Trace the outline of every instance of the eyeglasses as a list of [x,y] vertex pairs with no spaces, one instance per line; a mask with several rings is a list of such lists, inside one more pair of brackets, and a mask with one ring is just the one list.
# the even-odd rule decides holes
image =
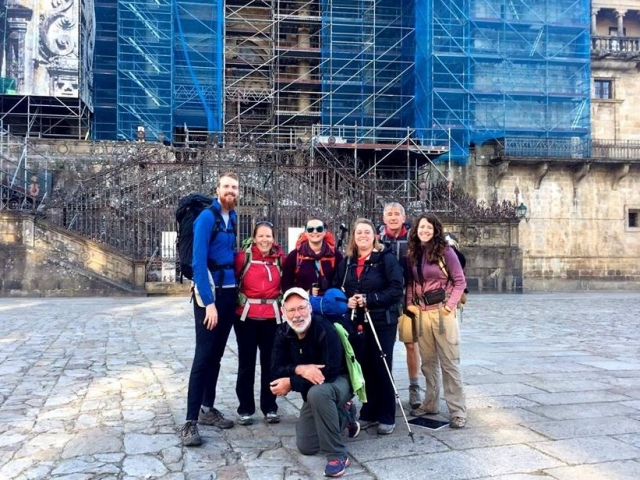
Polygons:
[[273,229],[274,228],[274,224],[272,222],[265,220],[257,222],[256,221],[255,227],[259,227],[260,226],[265,225]]
[[307,311],[309,307],[309,303],[308,303],[301,305],[296,308],[285,309],[285,312],[288,317],[292,317],[296,312],[302,315]]
[[314,227],[312,226],[307,226],[306,228],[306,232],[309,233],[313,233],[314,231],[318,233],[323,233],[325,230],[324,224],[319,226]]

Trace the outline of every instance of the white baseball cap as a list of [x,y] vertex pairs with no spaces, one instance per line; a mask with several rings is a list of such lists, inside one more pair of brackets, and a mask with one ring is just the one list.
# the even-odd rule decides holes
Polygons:
[[309,301],[309,296],[308,292],[303,289],[299,287],[293,287],[289,289],[283,294],[283,298],[282,301],[285,302],[290,296],[295,295],[299,296],[304,299],[304,300]]

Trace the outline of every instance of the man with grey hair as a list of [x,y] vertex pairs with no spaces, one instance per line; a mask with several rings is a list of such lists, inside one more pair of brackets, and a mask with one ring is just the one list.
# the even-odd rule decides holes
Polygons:
[[[382,218],[384,224],[380,232],[380,239],[396,256],[402,267],[405,281],[405,288],[407,288],[407,274],[406,261],[409,230],[405,224],[406,218],[404,207],[400,203],[392,202],[385,205]],[[419,382],[419,375],[421,362],[418,348],[417,337],[412,329],[412,325],[399,324],[399,340],[404,343],[406,350],[407,364],[409,379],[409,403],[412,408],[416,408],[422,404]]]
[[322,450],[326,453],[328,462],[324,471],[325,476],[338,477],[343,475],[350,462],[342,436],[342,432],[348,424],[348,415],[344,406],[351,399],[353,394],[347,369],[343,347],[335,327],[321,316],[312,317],[312,309],[308,292],[300,287],[292,287],[283,294],[283,315],[287,322],[277,330],[272,353],[272,373],[271,392],[279,396],[285,396],[291,391],[300,392],[304,401],[296,427],[296,441],[299,451],[305,455],[313,455]]

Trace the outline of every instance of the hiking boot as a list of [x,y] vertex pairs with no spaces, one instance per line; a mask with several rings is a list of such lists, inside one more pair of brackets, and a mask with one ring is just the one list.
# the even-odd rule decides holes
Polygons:
[[339,477],[343,475],[346,469],[350,464],[348,456],[343,458],[335,459],[329,461],[326,466],[324,471],[324,475],[328,477]]
[[421,404],[416,408],[414,408],[410,410],[410,414],[413,416],[418,416],[416,417],[427,415],[435,415],[439,413],[439,409],[428,409],[425,405]]
[[202,445],[202,439],[199,433],[196,421],[187,421],[182,428],[180,434],[181,441],[184,446],[198,446]]
[[357,437],[360,432],[361,427],[356,418],[356,407],[353,402],[349,402],[344,406],[347,408],[349,419],[348,423],[346,427],[348,432],[348,437],[353,438]]
[[275,412],[269,412],[265,415],[265,419],[267,423],[271,424],[275,424],[280,422],[280,418],[278,414]]
[[245,426],[252,425],[253,423],[253,416],[250,414],[238,414],[238,424],[241,425]]
[[377,433],[381,435],[387,435],[392,434],[395,428],[395,423],[393,424],[386,424],[380,423],[377,429]]
[[199,413],[198,422],[201,424],[214,426],[221,429],[229,429],[234,426],[234,422],[230,420],[225,418],[221,412],[214,408],[211,408],[209,411],[205,411],[202,407]]
[[422,401],[419,385],[409,385],[409,404],[412,409],[416,409],[421,405]]
[[450,423],[450,428],[459,429],[463,429],[466,425],[466,418],[457,416],[451,418]]

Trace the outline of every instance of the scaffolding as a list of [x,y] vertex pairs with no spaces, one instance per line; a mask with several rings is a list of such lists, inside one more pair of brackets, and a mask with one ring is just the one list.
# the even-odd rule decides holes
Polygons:
[[[590,9],[588,0],[341,0],[231,0],[206,3],[202,0],[117,0],[117,89],[95,90],[106,98],[118,92],[114,108],[96,99],[96,115],[112,120],[116,111],[117,138],[139,139],[138,127],[144,127],[146,140],[162,139],[180,143],[190,139],[235,145],[260,143],[278,149],[305,145],[342,149],[355,144],[365,157],[370,149],[398,151],[413,142],[410,149],[430,159],[442,154],[443,146],[451,151],[446,160],[467,163],[471,146],[491,140],[537,138],[564,145],[560,150],[589,154],[576,145],[588,145],[590,126]],[[368,168],[379,163],[379,156],[370,155]],[[387,163],[405,162],[391,154]],[[97,19],[111,29],[111,18]],[[94,138],[100,138],[104,129],[95,129]],[[97,56],[111,65],[114,58]]]
[[117,88],[118,82],[118,51],[114,47],[118,41],[118,7],[117,0],[101,0],[95,2],[95,14],[96,27],[94,67],[94,114],[91,127],[92,137],[96,140],[113,140],[117,138],[118,126]]
[[570,145],[588,144],[590,132],[590,4],[588,0],[560,0],[553,2],[542,0],[416,0],[416,30],[424,33],[418,37],[416,52],[416,128],[429,134],[434,128],[451,132],[452,143],[451,156],[457,162],[464,163],[468,160],[469,146],[493,139],[526,137],[553,139]]
[[171,0],[118,0],[118,38],[117,47],[118,57],[117,80],[117,137],[124,139],[143,138],[156,139],[163,135],[170,139],[173,131],[173,113],[174,101],[173,88],[174,66],[174,20]]

